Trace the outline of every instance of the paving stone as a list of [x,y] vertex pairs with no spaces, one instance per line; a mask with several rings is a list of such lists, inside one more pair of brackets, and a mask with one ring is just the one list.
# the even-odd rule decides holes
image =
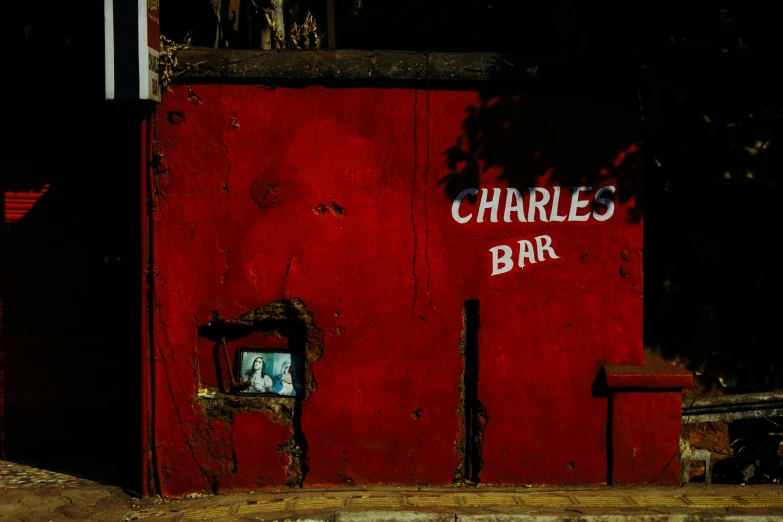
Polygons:
[[74,522],[63,515],[55,512],[42,514],[43,513],[32,513],[28,512],[22,514],[16,515],[20,522]]
[[7,489],[3,490],[0,490],[0,505],[5,504],[10,504],[20,502],[24,498],[31,494],[27,491],[15,489]]
[[38,513],[54,513],[58,507],[65,505],[70,504],[70,500],[61,496],[55,492],[34,492],[36,493],[22,499],[20,503],[27,507],[32,511]]
[[61,473],[48,470],[39,469],[12,462],[5,461],[0,468],[0,488],[6,489],[19,488],[30,489],[75,488],[88,486],[93,484],[89,481]]
[[69,504],[68,505],[62,506],[57,509],[57,512],[61,513],[70,519],[75,519],[86,520],[94,514],[102,511],[94,506]]
[[5,522],[6,518],[17,513],[23,512],[27,509],[25,505],[21,504],[18,502],[9,503],[5,503],[5,499],[0,495],[0,518]]
[[70,489],[62,492],[60,496],[67,498],[77,505],[94,505],[104,498],[112,496],[110,492],[103,489],[91,488],[93,489]]

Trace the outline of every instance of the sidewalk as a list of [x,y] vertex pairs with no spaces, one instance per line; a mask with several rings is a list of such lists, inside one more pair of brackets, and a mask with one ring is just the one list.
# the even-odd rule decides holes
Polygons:
[[715,485],[709,486],[619,488],[615,487],[533,488],[396,488],[392,487],[374,488],[311,489],[229,495],[212,495],[183,500],[133,499],[118,488],[0,461],[0,520],[39,521],[91,520],[102,521],[139,520],[181,522],[203,520],[226,521],[277,520],[338,522],[371,521],[445,522],[450,521],[490,522],[515,521],[546,522],[557,520],[622,522],[641,521],[689,522],[699,520],[729,521],[734,522],[783,521],[783,489],[778,485],[748,486]]
[[131,497],[124,493],[121,488],[102,485],[94,482],[62,474],[0,460],[0,522],[15,521],[27,522],[73,520],[121,521],[132,514]]

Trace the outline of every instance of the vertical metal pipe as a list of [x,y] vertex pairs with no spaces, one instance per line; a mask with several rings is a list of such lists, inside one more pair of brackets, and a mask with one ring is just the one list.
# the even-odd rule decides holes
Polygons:
[[148,399],[150,354],[149,331],[149,275],[150,268],[149,249],[147,185],[149,159],[149,120],[146,115],[141,119],[140,150],[140,191],[141,215],[140,230],[141,242],[140,249],[141,257],[140,261],[141,289],[141,369],[140,373],[141,379],[141,482],[140,489],[142,498],[149,497],[149,425],[148,420],[149,410]]

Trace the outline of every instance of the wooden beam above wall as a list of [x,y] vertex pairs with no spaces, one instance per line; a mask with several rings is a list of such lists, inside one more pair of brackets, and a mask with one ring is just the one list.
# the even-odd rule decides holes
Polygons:
[[177,52],[179,65],[175,71],[176,82],[258,81],[293,80],[317,82],[332,81],[424,81],[441,82],[488,81],[511,77],[534,78],[538,68],[516,69],[500,55],[492,53],[462,53],[341,50],[333,51],[282,51],[234,50],[203,50],[191,49]]

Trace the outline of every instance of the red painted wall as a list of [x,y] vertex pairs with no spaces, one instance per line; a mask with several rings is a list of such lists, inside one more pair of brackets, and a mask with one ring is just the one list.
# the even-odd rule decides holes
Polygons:
[[670,435],[680,433],[682,394],[679,390],[653,393],[635,390],[615,393],[612,399],[612,446],[613,455],[612,484],[636,485],[659,484],[678,484],[680,479],[680,459],[679,438]]
[[[231,320],[250,310],[281,299],[300,298],[325,336],[323,354],[311,367],[317,388],[302,405],[301,421],[308,452],[305,486],[360,484],[449,484],[461,458],[455,445],[461,430],[459,386],[463,370],[460,346],[463,302],[480,300],[478,396],[489,416],[483,440],[483,483],[604,483],[607,476],[607,400],[591,392],[600,363],[642,363],[642,225],[628,214],[638,198],[622,198],[607,221],[503,222],[507,180],[530,179],[528,186],[549,187],[566,170],[574,184],[592,184],[586,215],[599,185],[614,185],[622,195],[624,180],[639,175],[635,105],[565,93],[508,98],[511,113],[520,99],[538,111],[535,117],[509,113],[511,121],[486,122],[478,137],[495,132],[504,158],[486,156],[479,188],[503,188],[497,222],[477,222],[479,202],[463,201],[458,212],[474,217],[466,224],[456,223],[444,180],[450,172],[444,153],[461,139],[464,148],[478,135],[465,119],[467,114],[493,114],[493,103],[470,92],[361,88],[266,89],[255,86],[197,85],[167,93],[157,115],[155,150],[161,154],[154,202],[156,443],[163,493],[173,495],[204,489],[280,487],[286,483],[278,447],[291,432],[259,411],[225,419],[208,419],[196,388],[217,384],[212,343],[198,336],[197,326],[208,323],[212,309]],[[492,276],[492,246],[509,245],[517,256],[517,241],[547,234],[558,257]],[[559,214],[568,214],[572,190],[563,185]]]

